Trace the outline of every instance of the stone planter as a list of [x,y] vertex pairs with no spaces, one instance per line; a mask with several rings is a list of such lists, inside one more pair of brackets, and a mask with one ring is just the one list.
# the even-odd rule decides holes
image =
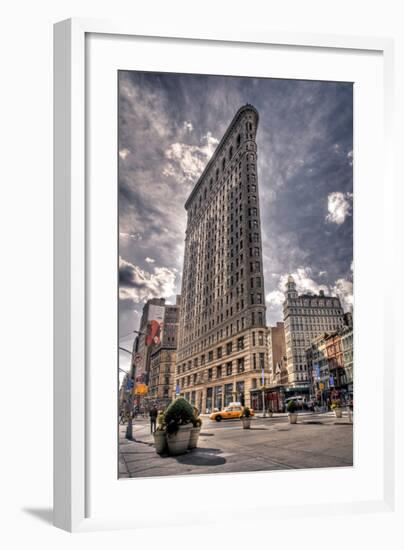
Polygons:
[[297,413],[288,413],[289,421],[290,424],[296,424],[297,422]]
[[193,449],[197,447],[197,444],[199,436],[201,429],[201,427],[192,427],[190,434],[189,444],[188,445],[188,449]]
[[335,408],[334,410],[336,418],[342,418],[342,408]]
[[250,429],[251,423],[251,418],[249,417],[242,417],[241,419],[243,427],[243,429]]
[[163,430],[156,430],[153,435],[154,436],[155,448],[157,454],[161,454],[165,452],[167,449],[167,445],[166,432]]
[[176,455],[183,454],[187,451],[190,439],[192,424],[187,424],[180,426],[176,434],[167,435],[167,443],[170,456],[171,455]]

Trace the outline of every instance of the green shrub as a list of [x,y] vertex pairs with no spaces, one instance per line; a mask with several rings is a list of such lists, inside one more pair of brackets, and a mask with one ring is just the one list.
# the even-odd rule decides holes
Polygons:
[[168,406],[164,414],[164,418],[166,426],[166,430],[168,434],[175,434],[178,430],[181,425],[189,424],[193,421],[194,417],[194,413],[193,408],[187,400],[182,397],[178,397]]
[[295,400],[290,400],[287,404],[287,409],[288,413],[295,413],[297,409],[297,406]]
[[240,418],[249,418],[251,416],[251,412],[249,407],[244,407],[241,414]]

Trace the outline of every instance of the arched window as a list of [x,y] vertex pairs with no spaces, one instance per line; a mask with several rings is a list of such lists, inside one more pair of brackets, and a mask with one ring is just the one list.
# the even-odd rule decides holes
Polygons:
[[225,168],[226,162],[225,156],[222,161],[222,169],[224,172]]
[[229,154],[229,159],[230,161],[233,155],[233,147],[230,147]]
[[242,135],[238,134],[237,139],[237,145],[239,148],[241,141],[241,136]]

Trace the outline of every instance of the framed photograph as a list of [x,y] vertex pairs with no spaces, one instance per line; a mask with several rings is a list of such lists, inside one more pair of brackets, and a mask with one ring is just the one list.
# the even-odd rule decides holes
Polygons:
[[394,506],[393,374],[394,358],[386,320],[391,315],[392,301],[378,289],[385,273],[394,270],[394,183],[392,173],[392,41],[378,38],[319,36],[241,30],[185,34],[180,30],[163,33],[123,23],[71,19],[55,25],[55,465],[54,483],[55,525],[71,531],[173,525],[230,520],[243,502],[244,519],[393,510]]

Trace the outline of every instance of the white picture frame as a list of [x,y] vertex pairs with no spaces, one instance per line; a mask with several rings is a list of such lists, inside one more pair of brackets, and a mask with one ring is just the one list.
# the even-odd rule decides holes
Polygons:
[[[86,156],[89,150],[88,114],[86,110],[89,58],[93,49],[88,47],[86,39],[97,36],[105,38],[111,47],[114,41],[141,38],[157,45],[166,39],[180,49],[186,43],[219,49],[223,45],[241,49],[261,45],[295,52],[304,51],[310,55],[320,51],[323,56],[337,53],[342,56],[361,55],[372,65],[372,56],[378,59],[382,102],[381,119],[377,122],[384,130],[378,138],[383,147],[383,161],[378,165],[383,177],[382,193],[384,204],[379,220],[382,227],[377,245],[383,253],[385,271],[394,271],[394,252],[397,241],[394,231],[394,200],[397,190],[394,183],[392,162],[393,78],[393,42],[387,38],[317,35],[236,29],[229,27],[220,32],[210,31],[186,34],[180,29],[155,29],[147,22],[134,23],[85,19],[73,19],[55,24],[54,40],[54,110],[55,120],[54,255],[54,316],[55,320],[54,347],[54,525],[70,531],[80,531],[115,528],[137,528],[151,525],[141,513],[115,516],[104,511],[94,512],[93,505],[95,487],[91,480],[94,464],[94,449],[89,443],[92,432],[96,430],[93,413],[94,397],[89,398],[94,381],[91,374],[88,341],[92,329],[88,288],[91,269],[91,244],[88,239],[89,226],[93,223],[89,211],[87,182],[90,177]],[[382,407],[376,431],[382,445],[378,487],[372,495],[364,493],[352,500],[340,497],[330,501],[319,501],[312,497],[294,505],[258,505],[244,511],[246,518],[288,517],[319,516],[326,514],[394,510],[395,493],[394,432],[394,349],[385,335],[377,345],[376,359],[382,353],[381,382]],[[215,521],[215,510],[198,507],[177,520],[174,514],[152,520],[161,525],[173,525],[196,521]],[[377,307],[379,313],[393,318],[394,304],[387,290]],[[160,479],[120,481],[120,491],[124,483],[137,483],[146,494],[150,486],[155,491]],[[359,409],[357,439],[369,437],[364,414]],[[242,474],[243,482],[255,474],[254,483],[265,483],[269,479],[267,473]],[[164,480],[167,491],[177,485],[187,491],[182,479]],[[222,516],[221,521],[229,521],[239,505],[235,501]],[[327,472],[312,471],[307,482],[313,483],[313,476],[320,476],[323,483]],[[360,193],[355,207],[366,216],[363,206],[364,195]],[[369,209],[377,205],[377,197],[369,192]],[[214,481],[230,487],[231,477]],[[118,493],[106,493],[113,506]],[[143,70],[149,70],[148,61],[142,61]],[[190,486],[199,481],[188,478],[186,483]],[[270,475],[284,476],[281,483],[289,483],[283,473]],[[194,517],[203,510],[203,520]],[[104,481],[101,475],[96,481],[102,486]],[[368,250],[362,257],[369,262]],[[363,276],[358,265],[358,278]],[[97,492],[97,501],[103,498]],[[100,392],[108,391],[103,385]],[[270,483],[277,484],[273,476]],[[383,330],[388,330],[386,321]]]

